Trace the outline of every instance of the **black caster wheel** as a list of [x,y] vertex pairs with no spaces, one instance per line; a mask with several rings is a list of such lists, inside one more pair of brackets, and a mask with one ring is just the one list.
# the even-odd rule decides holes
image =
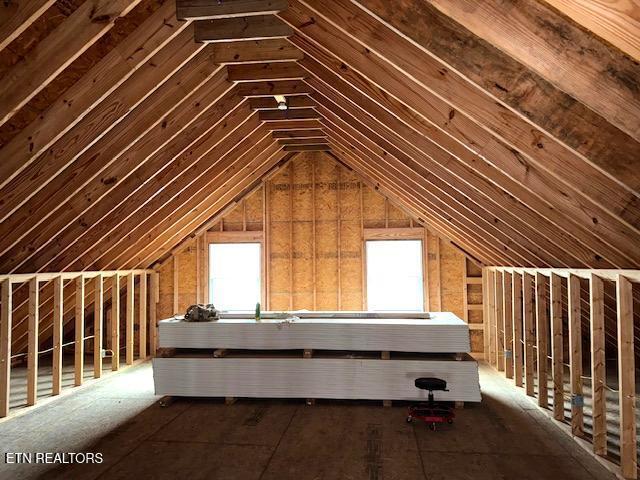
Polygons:
[[447,420],[448,425],[449,424],[453,424],[453,420],[452,419],[448,419],[450,420]]
[[407,416],[406,418],[406,422],[409,423],[411,423],[413,419],[412,418],[411,416]]

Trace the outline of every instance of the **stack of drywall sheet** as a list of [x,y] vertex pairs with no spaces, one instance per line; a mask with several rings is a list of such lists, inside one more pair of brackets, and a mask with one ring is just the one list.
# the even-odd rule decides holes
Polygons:
[[476,402],[481,400],[480,394],[477,363],[467,355],[460,361],[424,355],[395,355],[389,360],[382,360],[371,355],[367,357],[341,356],[328,354],[312,358],[296,358],[284,355],[258,355],[233,354],[223,358],[214,358],[202,356],[191,356],[168,358],[157,358],[153,360],[155,391],[160,395],[222,397],[309,398],[408,400],[426,400],[426,392],[415,388],[414,379],[421,377],[438,377],[447,381],[449,392],[435,392],[436,400]]
[[384,314],[354,315],[349,319],[343,312],[314,312],[306,314],[295,313],[293,318],[280,319],[262,318],[259,322],[247,316],[223,316],[219,321],[195,323],[185,322],[178,318],[160,321],[159,326],[159,346],[169,348],[193,348],[256,349],[266,350],[289,349],[420,352],[431,353],[454,353],[470,351],[469,328],[465,322],[451,313],[431,313],[429,317],[407,314]]

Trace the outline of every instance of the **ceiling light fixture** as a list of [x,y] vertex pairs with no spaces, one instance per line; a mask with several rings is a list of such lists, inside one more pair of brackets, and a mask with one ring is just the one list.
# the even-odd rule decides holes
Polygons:
[[277,106],[278,110],[287,110],[288,108],[287,104],[286,97],[282,95],[275,95],[274,97],[277,103]]

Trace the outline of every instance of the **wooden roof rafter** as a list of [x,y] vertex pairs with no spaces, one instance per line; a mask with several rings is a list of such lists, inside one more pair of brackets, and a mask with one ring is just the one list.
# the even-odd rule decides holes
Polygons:
[[[299,31],[289,40],[311,57],[315,54],[309,50],[309,42],[304,40],[302,34],[322,44],[323,48],[329,48],[336,57],[337,67],[343,75],[355,66],[369,75],[369,81],[373,84],[378,83],[396,96],[412,94],[412,89],[405,75],[395,70],[390,70],[388,65],[374,57],[364,55],[360,49],[356,50],[346,39],[338,44],[334,42],[341,38],[336,29],[318,17],[311,23],[306,22],[308,15],[293,16],[291,9],[280,15],[294,25],[298,23],[304,26],[304,32]],[[596,259],[608,250],[631,254],[629,239],[635,236],[633,232],[623,225],[627,223],[618,218],[614,221],[608,212],[602,211],[600,204],[583,198],[584,192],[573,190],[568,194],[577,196],[577,201],[585,205],[580,208],[575,208],[567,200],[566,187],[561,187],[553,198],[558,199],[553,204],[553,208],[567,212],[567,219],[573,219],[577,214],[584,217],[587,210],[592,212],[583,225],[588,222],[591,235],[597,243],[600,236],[608,246],[605,251],[602,247],[594,257]],[[454,110],[443,105],[443,111],[436,112],[431,106],[443,101],[434,97],[428,97],[428,93],[415,86],[413,90],[415,98],[411,103],[411,107],[419,111],[423,107],[429,107],[431,112],[425,111],[427,118],[442,114],[443,118],[434,124],[447,129],[460,122],[468,124],[463,132],[456,129],[451,132],[465,144],[469,142],[469,134],[475,129],[477,135],[488,137],[473,143],[473,149],[478,145],[490,145],[494,149],[500,145],[490,135],[486,130],[478,128],[476,124],[467,122],[464,116],[456,115]],[[517,162],[503,162],[504,166],[509,168],[504,172],[515,178],[524,178],[528,181],[537,180],[534,176],[521,177],[521,173],[514,177],[510,170],[519,169],[528,171],[537,166],[522,162],[523,155],[507,145],[499,147],[504,151],[504,155],[483,156],[488,160],[505,160],[516,155]],[[534,190],[541,189],[549,190],[548,185],[557,184],[557,177],[552,177],[545,171],[540,172],[550,178],[538,184]],[[362,85],[363,91],[368,93],[374,85]],[[619,263],[620,266],[628,266],[633,263],[628,260]],[[626,228],[628,233],[621,235],[620,230]],[[543,215],[551,211],[546,206]],[[379,69],[374,75],[372,69]],[[383,97],[375,96],[376,101]],[[344,61],[350,62],[348,68]]]

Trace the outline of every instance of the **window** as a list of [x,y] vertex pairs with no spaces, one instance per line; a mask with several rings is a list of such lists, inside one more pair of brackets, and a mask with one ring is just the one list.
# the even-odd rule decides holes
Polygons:
[[254,310],[261,297],[261,243],[214,243],[209,245],[209,301],[215,305],[218,310]]
[[375,311],[422,311],[424,307],[422,244],[422,240],[374,240],[366,242],[367,292],[368,309]]

